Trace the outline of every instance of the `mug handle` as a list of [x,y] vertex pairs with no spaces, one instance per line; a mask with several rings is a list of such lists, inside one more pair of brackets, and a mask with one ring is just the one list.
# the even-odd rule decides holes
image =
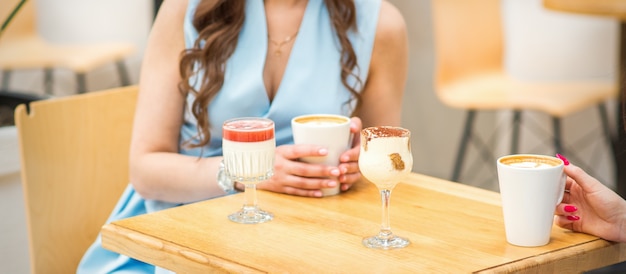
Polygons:
[[563,172],[560,180],[559,189],[560,189],[559,193],[560,193],[555,206],[558,206],[562,201],[564,195],[565,189],[565,185],[567,177],[567,175]]

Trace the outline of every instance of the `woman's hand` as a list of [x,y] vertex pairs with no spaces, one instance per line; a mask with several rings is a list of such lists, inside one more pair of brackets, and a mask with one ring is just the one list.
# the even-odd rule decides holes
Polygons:
[[323,197],[321,188],[331,188],[341,184],[341,190],[346,191],[360,178],[360,174],[357,163],[359,154],[360,132],[362,126],[359,118],[353,118],[350,129],[353,141],[350,149],[343,153],[340,157],[340,163],[337,167],[318,164],[310,164],[297,160],[303,157],[320,156],[324,156],[328,153],[327,149],[321,146],[313,145],[284,145],[276,147],[276,157],[274,167],[274,176],[269,180],[256,186],[261,189],[284,193],[293,195],[313,197]]
[[352,143],[350,149],[343,153],[340,157],[340,161],[339,167],[341,174],[338,179],[341,184],[341,190],[346,191],[356,182],[361,178],[361,174],[358,165],[358,159],[360,151],[360,132],[362,128],[362,123],[359,117],[352,117],[352,122],[350,127]]
[[566,164],[564,170],[568,176],[565,189],[566,189],[562,203],[557,206],[555,213],[555,224],[561,227],[575,231],[591,234],[611,241],[626,242],[626,201],[613,191],[578,167],[570,164]]

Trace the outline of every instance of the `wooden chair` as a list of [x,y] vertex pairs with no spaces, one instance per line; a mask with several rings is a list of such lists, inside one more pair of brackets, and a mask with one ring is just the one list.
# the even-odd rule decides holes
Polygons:
[[[618,83],[602,81],[578,81],[542,83],[518,81],[506,73],[504,66],[503,24],[501,10],[501,0],[481,0],[469,1],[447,0],[432,0],[433,31],[435,47],[435,87],[436,93],[441,102],[450,107],[466,110],[466,120],[452,173],[451,180],[458,181],[461,174],[466,151],[470,142],[477,138],[473,128],[475,117],[478,111],[513,110],[511,153],[518,153],[521,118],[522,111],[535,111],[549,115],[552,120],[553,133],[552,140],[556,152],[572,157],[573,151],[565,152],[562,144],[561,131],[561,119],[569,115],[587,108],[594,107],[598,108],[603,132],[611,145],[612,139],[607,120],[607,115],[604,103],[608,100],[617,98],[618,90]],[[491,164],[496,163],[493,155],[487,156],[483,149],[482,156]]]
[[30,256],[32,273],[74,273],[83,254],[95,240],[101,227],[105,222],[128,183],[128,158],[132,124],[137,94],[137,86],[130,86],[116,89],[31,102],[29,114],[25,105],[19,105],[16,109],[16,124],[18,132],[21,160],[21,172],[26,209]]
[[44,96],[26,93],[20,92],[16,92],[0,90],[0,127],[5,126],[14,126],[14,112],[16,107],[21,104],[28,104],[31,102],[49,98]]
[[[55,44],[47,42],[37,33],[35,25],[35,0],[30,0],[25,3],[10,23],[0,39],[0,68],[3,72],[1,89],[10,90],[10,76],[14,70],[37,69],[44,69],[44,89],[47,94],[52,94],[53,84],[53,70],[57,68],[68,69],[75,73],[77,81],[77,93],[87,92],[86,73],[107,64],[116,64],[120,79],[121,86],[130,85],[130,80],[124,60],[135,52],[135,46],[129,43],[103,43],[81,44]],[[0,0],[0,20],[4,20],[18,4],[19,0]]]

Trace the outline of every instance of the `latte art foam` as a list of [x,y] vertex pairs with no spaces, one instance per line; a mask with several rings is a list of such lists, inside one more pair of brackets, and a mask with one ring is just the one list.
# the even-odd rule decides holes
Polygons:
[[347,118],[336,115],[323,115],[319,114],[321,115],[317,115],[303,116],[294,118],[294,122],[301,124],[305,124],[315,126],[331,125],[344,124],[351,121]]
[[509,166],[518,168],[539,169],[544,169],[549,168],[556,167],[562,164],[562,161],[554,157],[543,156],[537,155],[514,155],[516,156],[504,157],[500,159],[500,163]]
[[525,168],[547,168],[552,167],[554,166],[545,163],[537,162],[518,162],[516,163],[507,164],[514,167]]

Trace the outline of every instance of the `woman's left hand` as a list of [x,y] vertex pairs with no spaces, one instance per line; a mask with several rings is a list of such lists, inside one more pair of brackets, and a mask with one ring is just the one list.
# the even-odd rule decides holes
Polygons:
[[340,157],[340,161],[339,168],[341,174],[338,178],[340,184],[341,182],[341,190],[344,191],[348,190],[351,186],[361,178],[361,174],[358,165],[358,159],[360,151],[360,132],[362,128],[362,123],[359,117],[354,117],[350,119],[352,120],[351,124],[350,129],[352,137],[352,145],[350,149],[343,153]]

